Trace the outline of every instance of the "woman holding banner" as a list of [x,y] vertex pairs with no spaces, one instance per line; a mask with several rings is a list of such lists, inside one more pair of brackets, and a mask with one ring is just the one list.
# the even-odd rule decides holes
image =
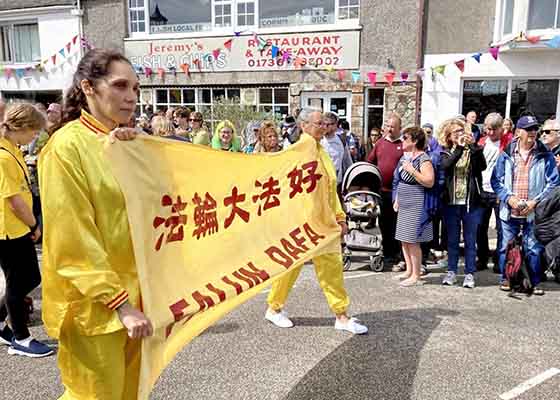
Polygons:
[[152,324],[141,311],[141,297],[124,199],[119,187],[104,156],[102,137],[110,134],[125,139],[135,136],[129,131],[114,130],[128,122],[134,111],[138,92],[138,79],[128,60],[118,52],[96,48],[86,54],[79,63],[71,87],[65,95],[63,120],[66,125],[55,133],[42,152],[39,164],[40,182],[43,192],[44,238],[43,296],[43,318],[48,334],[59,340],[58,362],[65,391],[61,399],[99,399],[108,400],[137,399],[141,339],[153,334]]

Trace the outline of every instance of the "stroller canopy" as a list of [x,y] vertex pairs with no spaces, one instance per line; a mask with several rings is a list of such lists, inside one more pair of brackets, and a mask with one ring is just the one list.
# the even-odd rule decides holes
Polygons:
[[356,162],[348,168],[344,175],[342,183],[342,192],[346,193],[350,186],[367,186],[370,192],[379,193],[382,180],[381,175],[377,167],[367,162]]

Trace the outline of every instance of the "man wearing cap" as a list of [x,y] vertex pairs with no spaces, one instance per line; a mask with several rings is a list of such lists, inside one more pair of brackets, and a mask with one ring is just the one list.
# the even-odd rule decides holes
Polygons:
[[283,142],[283,148],[285,149],[290,145],[298,141],[301,134],[301,129],[296,122],[295,118],[291,115],[287,115],[281,125],[282,138]]
[[556,165],[560,173],[560,122],[556,120],[547,120],[544,124],[541,131],[542,135],[541,138],[542,141],[553,154],[555,158]]
[[523,237],[523,247],[528,263],[535,295],[543,295],[544,291],[539,287],[541,274],[540,267],[540,258],[543,248],[534,236],[534,210],[537,204],[548,196],[553,188],[560,184],[560,180],[554,157],[544,144],[537,140],[537,133],[539,126],[537,119],[532,116],[523,116],[518,121],[516,125],[518,137],[500,154],[491,178],[491,186],[500,201],[499,217],[501,221],[502,233],[502,241],[499,254],[499,262],[502,278],[500,289],[507,291],[511,290],[510,284],[505,279],[505,273],[506,253],[508,242],[513,239],[521,232]]

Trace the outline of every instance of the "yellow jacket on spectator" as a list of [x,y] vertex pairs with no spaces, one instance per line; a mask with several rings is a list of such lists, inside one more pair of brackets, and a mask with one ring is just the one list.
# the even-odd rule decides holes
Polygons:
[[83,110],[81,118],[69,123],[55,133],[41,153],[39,167],[44,227],[43,252],[43,319],[49,335],[58,339],[63,320],[71,318],[79,331],[85,335],[98,335],[114,332],[123,328],[115,309],[128,300],[134,307],[139,305],[139,288],[124,198],[104,156],[102,136],[108,133],[108,129]]
[[30,209],[32,209],[32,195],[28,186],[29,174],[21,151],[7,139],[0,137],[0,147],[7,150],[0,150],[0,239],[15,239],[24,236],[30,232],[30,228],[14,214],[8,202],[8,198],[19,193]]

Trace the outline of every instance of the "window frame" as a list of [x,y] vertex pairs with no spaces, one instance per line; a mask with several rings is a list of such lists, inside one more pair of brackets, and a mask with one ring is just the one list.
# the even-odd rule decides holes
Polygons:
[[[4,21],[0,23],[0,27],[8,27],[8,41],[10,60],[0,60],[0,65],[5,65],[28,64],[35,63],[41,60],[42,55],[41,52],[41,41],[39,31],[39,25],[37,19],[22,19],[24,20]],[[21,25],[37,25],[37,36],[39,52],[39,55],[37,59],[28,60],[24,61],[16,61],[15,41],[14,36],[14,27]]]
[[[145,32],[132,32],[131,11],[140,9],[140,7],[131,9],[130,4],[130,0],[126,4],[127,9],[128,29],[128,37],[124,40],[152,39],[170,39],[183,38],[216,37],[226,35],[231,35],[237,31],[251,30],[259,34],[288,33],[298,33],[339,30],[352,30],[361,29],[360,21],[361,11],[361,7],[364,0],[358,0],[358,18],[346,19],[339,19],[339,14],[340,0],[329,0],[334,2],[335,21],[331,24],[300,25],[265,28],[260,27],[260,0],[213,0],[210,2],[211,12],[211,20],[212,30],[200,32],[164,33],[151,33],[150,20],[150,9],[151,3],[155,0],[141,0],[144,2]],[[237,25],[238,18],[237,3],[247,3],[252,2],[254,5],[254,25],[250,26],[241,25]],[[214,6],[218,4],[231,4],[232,25],[228,27],[216,27],[215,22],[216,13]]]
[[[496,0],[496,15],[494,27],[494,45],[507,42],[517,36],[520,32],[524,32],[528,34],[542,36],[542,39],[546,40],[551,38],[560,32],[560,0],[556,0],[555,21],[555,27],[551,28],[537,29],[529,29],[528,25],[529,21],[529,16],[530,4],[533,0],[522,1],[506,0]],[[504,35],[504,29],[506,10],[505,4],[510,1],[514,1],[512,32]]]
[[[386,88],[385,86],[381,86],[375,85],[377,86],[367,86],[364,93],[365,99],[364,103],[365,107],[364,124],[364,135],[363,139],[367,139],[367,136],[372,128],[369,125],[369,110],[375,108],[382,109],[383,120],[384,122],[385,116]],[[371,105],[369,102],[369,90],[383,90],[383,99],[381,105]],[[379,129],[383,129],[383,122],[381,128]]]

